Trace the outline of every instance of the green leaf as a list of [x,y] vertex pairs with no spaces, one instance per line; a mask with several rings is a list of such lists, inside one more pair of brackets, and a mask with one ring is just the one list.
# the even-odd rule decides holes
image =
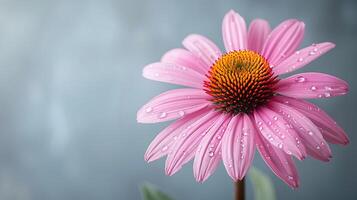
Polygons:
[[255,200],[276,200],[276,197],[274,187],[272,182],[270,178],[261,171],[254,167],[251,167],[249,174],[250,179],[253,184],[253,187]]
[[162,192],[155,186],[149,183],[145,183],[141,188],[142,195],[144,200],[173,200],[169,196]]

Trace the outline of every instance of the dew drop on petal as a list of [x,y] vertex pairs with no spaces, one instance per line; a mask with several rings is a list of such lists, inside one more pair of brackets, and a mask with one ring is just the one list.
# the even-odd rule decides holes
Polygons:
[[209,157],[213,157],[214,156],[214,152],[212,151],[211,151],[208,153]]
[[179,111],[178,113],[180,117],[181,115],[181,117],[185,115],[185,112],[184,111]]
[[304,59],[302,57],[298,58],[297,62],[298,61],[299,62],[303,62]]
[[168,148],[167,144],[166,147],[165,145],[162,149],[162,151],[166,151]]
[[168,115],[167,114],[166,112],[162,112],[159,117],[160,118],[164,118]]
[[151,107],[147,107],[145,110],[145,112],[149,113],[152,112],[153,108]]
[[297,76],[299,77],[296,77],[295,81],[299,83],[305,82],[306,80],[306,78],[302,76]]
[[314,51],[310,51],[309,54],[311,56],[316,54],[316,52]]
[[279,119],[277,118],[279,117],[275,116],[272,118],[276,121]]
[[331,94],[328,92],[327,92],[323,94],[325,95],[323,96],[327,97],[331,97]]
[[328,86],[325,86],[325,90],[332,91],[332,88]]
[[317,89],[316,86],[311,86],[310,90],[313,91],[315,91]]

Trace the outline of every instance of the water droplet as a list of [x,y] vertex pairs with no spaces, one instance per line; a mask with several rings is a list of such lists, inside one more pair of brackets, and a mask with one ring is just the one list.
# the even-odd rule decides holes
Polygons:
[[305,82],[306,80],[306,78],[302,76],[297,76],[299,77],[296,77],[295,81],[299,83]]
[[302,57],[298,58],[297,62],[298,61],[299,62],[303,62],[304,59]]
[[295,54],[299,55],[300,53],[300,51],[296,51]]
[[185,115],[185,112],[184,111],[179,111],[178,113],[180,117],[181,115],[181,117]]
[[293,180],[293,177],[289,175],[288,178],[289,180]]
[[327,86],[325,86],[325,90],[332,91],[333,89],[331,87]]
[[327,97],[331,97],[331,94],[328,92],[327,92],[323,94],[325,95],[323,96]]
[[308,133],[311,137],[313,134],[313,132],[312,131],[308,131]]
[[147,107],[145,110],[145,112],[149,113],[152,112],[153,108],[151,107]]
[[162,112],[159,117],[160,118],[164,118],[168,115],[167,114],[166,112]]
[[261,126],[262,124],[261,120],[260,122],[259,120],[258,125]]
[[274,65],[270,65],[270,68],[274,68],[275,66]]
[[168,148],[168,146],[166,144],[162,149],[162,151],[166,151]]
[[283,145],[281,142],[278,146],[281,150],[283,146]]
[[317,89],[316,86],[311,86],[310,90],[311,89],[313,91],[315,91]]
[[219,134],[217,137],[218,140],[221,140],[222,138],[221,134],[220,136]]
[[316,146],[316,149],[319,150],[320,148],[320,146]]
[[279,119],[277,118],[279,117],[275,116],[272,118],[276,121]]
[[314,51],[310,51],[309,54],[311,56],[316,54],[316,52]]
[[314,48],[313,51],[316,52],[318,51],[318,48]]
[[214,152],[212,151],[211,151],[208,153],[209,157],[213,157],[214,156]]

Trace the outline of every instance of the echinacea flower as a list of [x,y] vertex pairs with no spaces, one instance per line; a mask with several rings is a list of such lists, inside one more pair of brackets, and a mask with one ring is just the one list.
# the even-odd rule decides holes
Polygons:
[[165,170],[168,175],[174,174],[187,162],[194,158],[193,168],[195,179],[200,182],[205,181],[214,171],[222,159],[228,175],[235,181],[243,179],[253,161],[255,146],[266,163],[277,176],[292,187],[298,187],[299,179],[292,156],[302,161],[307,155],[319,160],[330,161],[331,151],[327,142],[346,145],[350,140],[340,126],[321,109],[302,99],[327,98],[346,94],[349,86],[345,81],[327,74],[314,72],[298,74],[285,78],[279,76],[303,67],[336,46],[329,42],[315,44],[297,51],[304,34],[304,23],[294,19],[284,21],[271,31],[268,21],[260,19],[253,20],[247,30],[245,20],[237,13],[230,10],[223,19],[222,32],[226,53],[221,53],[220,49],[210,40],[203,36],[194,34],[186,37],[183,41],[184,48],[173,49],[166,53],[159,62],[146,66],[143,71],[143,76],[149,79],[190,87],[170,90],[157,96],[139,110],[137,114],[137,121],[143,123],[154,123],[177,119],[157,135],[150,145],[145,155],[145,159],[150,162],[167,155]]

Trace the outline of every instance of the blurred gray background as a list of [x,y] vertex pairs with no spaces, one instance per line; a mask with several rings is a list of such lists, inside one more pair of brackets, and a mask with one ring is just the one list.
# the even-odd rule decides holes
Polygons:
[[[348,81],[351,87],[349,95],[326,100],[314,101],[338,121],[350,136],[351,142],[347,147],[332,145],[334,159],[329,164],[309,159],[297,163],[301,178],[301,187],[295,191],[291,189],[272,174],[259,157],[255,156],[255,165],[269,174],[273,179],[279,199],[357,199],[357,148],[355,130],[357,115],[356,103],[357,71],[357,0],[317,0],[313,1],[259,0],[234,1],[180,0],[171,1],[109,0],[96,1],[84,0],[0,0],[0,200],[75,200],[79,199],[96,200],[132,200],[141,199],[138,188],[145,180],[154,183],[178,200],[199,199],[212,200],[233,198],[233,185],[222,165],[210,179],[203,184],[196,183],[192,174],[192,163],[187,164],[180,172],[172,177],[164,176],[164,159],[147,165],[142,156],[154,136],[168,123],[150,125],[136,124],[136,110],[152,97],[175,86],[146,80],[141,76],[142,68],[147,64],[158,60],[167,50],[181,46],[182,39],[190,33],[198,33],[208,36],[222,47],[221,22],[224,15],[230,8],[238,11],[248,22],[257,17],[268,19],[273,27],[286,18],[297,18],[305,21],[307,27],[303,46],[314,42],[331,41],[338,45],[334,50],[300,71],[320,71],[336,75]],[[252,188],[248,181],[248,198],[253,199]]]

